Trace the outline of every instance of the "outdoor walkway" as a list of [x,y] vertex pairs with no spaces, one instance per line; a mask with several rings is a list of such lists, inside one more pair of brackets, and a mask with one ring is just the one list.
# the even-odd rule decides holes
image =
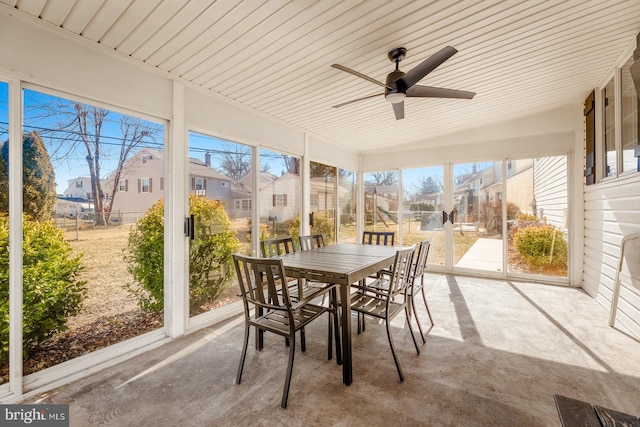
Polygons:
[[458,262],[455,266],[463,268],[476,269],[488,271],[502,271],[503,265],[503,242],[501,239],[479,238]]

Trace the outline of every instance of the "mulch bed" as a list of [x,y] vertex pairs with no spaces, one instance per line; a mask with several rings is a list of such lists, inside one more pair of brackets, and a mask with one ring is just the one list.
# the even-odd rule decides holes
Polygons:
[[[24,376],[72,359],[110,345],[161,327],[163,323],[163,314],[151,313],[146,313],[139,310],[135,310],[114,316],[102,318],[98,320],[58,334],[46,340],[35,349],[30,350],[29,354],[24,363]],[[8,382],[8,363],[0,368],[0,383]]]

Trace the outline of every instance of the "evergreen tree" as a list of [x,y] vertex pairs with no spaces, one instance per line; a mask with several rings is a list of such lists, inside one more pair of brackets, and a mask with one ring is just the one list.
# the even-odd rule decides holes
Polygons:
[[[50,219],[56,202],[55,173],[48,154],[41,138],[37,132],[33,131],[23,137],[23,178],[22,182],[23,192],[23,212],[36,221]],[[8,212],[8,141],[2,145],[0,159],[0,212]]]

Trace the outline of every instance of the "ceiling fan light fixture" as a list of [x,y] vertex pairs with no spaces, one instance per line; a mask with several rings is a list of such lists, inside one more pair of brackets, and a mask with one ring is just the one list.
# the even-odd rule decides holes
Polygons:
[[396,92],[392,93],[389,93],[385,95],[385,99],[390,103],[392,104],[396,104],[404,101],[406,94],[401,92]]

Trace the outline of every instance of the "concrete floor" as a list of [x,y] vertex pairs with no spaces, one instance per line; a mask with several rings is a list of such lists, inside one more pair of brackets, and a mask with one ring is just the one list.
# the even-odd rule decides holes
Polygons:
[[[421,355],[417,355],[402,316],[396,318],[392,332],[407,379],[399,383],[383,325],[370,320],[365,333],[354,337],[354,383],[348,387],[341,383],[341,368],[326,358],[326,322],[320,321],[307,330],[307,351],[296,355],[288,409],[279,408],[287,358],[282,338],[267,334],[265,349],[261,353],[249,348],[242,385],[233,384],[241,349],[242,323],[241,318],[190,335],[124,363],[41,396],[38,402],[69,403],[71,426],[257,426],[361,426],[560,426],[553,398],[556,393],[636,415],[640,414],[640,343],[609,327],[607,311],[581,290],[563,287],[429,274],[427,290],[436,325],[430,330]],[[423,306],[419,303],[423,324],[427,324]]]

